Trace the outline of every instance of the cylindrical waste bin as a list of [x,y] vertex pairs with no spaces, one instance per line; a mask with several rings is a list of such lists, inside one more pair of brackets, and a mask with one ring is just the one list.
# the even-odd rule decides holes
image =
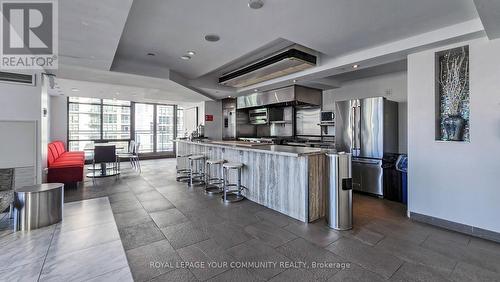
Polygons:
[[337,154],[327,154],[328,160],[329,177],[328,178],[327,207],[327,220],[329,227],[338,230],[347,230],[352,228],[352,184],[351,161],[351,154],[343,153],[339,153]]

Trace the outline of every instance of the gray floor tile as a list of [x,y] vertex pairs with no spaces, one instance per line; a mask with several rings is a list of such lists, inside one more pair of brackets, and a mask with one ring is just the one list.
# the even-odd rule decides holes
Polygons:
[[198,281],[194,275],[187,269],[176,269],[174,270],[169,272],[161,275],[149,281],[152,282],[194,282]]
[[142,202],[145,201],[155,200],[164,198],[162,194],[155,190],[154,190],[146,192],[137,194],[136,195],[137,199]]
[[409,263],[406,262],[391,278],[390,281],[399,281],[403,282],[410,281],[419,281],[423,282],[432,281],[450,281],[448,278],[448,273],[444,273],[438,270],[426,266]]
[[184,222],[179,224],[166,227],[161,229],[161,230],[175,250],[181,248],[209,239],[209,237],[206,232],[197,228],[190,222]]
[[99,276],[114,270],[122,268],[127,266],[127,262],[122,245],[120,241],[115,241],[108,243],[99,245],[79,251],[69,253],[54,257],[47,257],[40,276],[40,281],[70,281],[83,280]]
[[175,209],[169,209],[167,210],[150,213],[151,217],[160,228],[166,227],[183,223],[188,221],[188,218],[183,215],[179,210]]
[[132,226],[121,228],[119,230],[120,236],[125,250],[131,249],[152,243],[158,241],[165,239],[165,237],[163,234],[153,221],[148,222]]
[[117,213],[121,213],[135,210],[139,209],[143,209],[143,207],[140,202],[136,199],[132,199],[134,200],[127,200],[115,202],[111,203],[112,212],[115,214]]
[[255,238],[273,247],[277,247],[286,243],[298,237],[297,236],[281,228],[277,227],[271,223],[263,221],[247,226],[244,229],[245,232]]
[[218,224],[207,227],[206,231],[210,237],[216,241],[219,245],[226,249],[242,243],[252,239],[252,237],[243,231],[241,227],[233,225],[224,221],[223,223]]
[[141,202],[142,205],[146,211],[150,213],[174,208],[176,207],[169,201],[162,196],[162,198],[152,200],[142,201]]
[[160,275],[174,270],[176,263],[180,262],[181,259],[166,239],[154,243],[126,251],[129,264],[135,282],[136,281],[147,281]]
[[88,282],[107,282],[111,281],[122,282],[133,282],[133,278],[130,270],[128,266],[121,268],[104,274],[93,278],[89,280],[85,280]]
[[58,229],[55,233],[50,246],[47,256],[50,257],[59,256],[63,254],[75,251],[118,240],[120,240],[120,236],[114,222],[101,224],[66,232],[62,232]]
[[128,184],[131,190],[134,194],[139,194],[151,191],[155,191],[154,187],[149,184],[150,183],[144,182],[140,182],[142,183],[132,183]]
[[450,258],[470,264],[474,265],[496,272],[500,273],[500,253],[495,252],[491,252],[480,248],[476,248],[467,246],[448,240],[442,240],[430,238],[421,245],[425,248],[432,250]]
[[434,251],[425,248],[415,244],[409,241],[405,241],[388,237],[387,237],[378,244],[375,248],[381,250],[386,251],[403,260],[416,264],[421,264],[426,265],[430,267],[440,269],[445,272],[451,273],[457,261]]
[[484,282],[491,281],[500,281],[500,273],[490,271],[480,267],[461,262],[459,262],[456,266],[450,278],[453,281],[461,281],[465,282],[474,281],[480,281]]
[[328,279],[329,282],[378,282],[387,281],[386,279],[379,275],[354,264],[350,264],[350,267],[338,271],[338,273]]
[[64,204],[64,217],[81,214],[85,214],[97,212],[104,210],[108,210],[110,207],[109,201],[107,197],[100,197],[102,198],[89,199],[91,200],[73,202]]
[[282,254],[270,246],[256,239],[251,240],[235,246],[227,250],[227,253],[241,262],[274,262],[277,264],[270,264],[265,267],[257,268],[251,268],[248,270],[267,280],[286,270],[286,268],[279,262],[291,262],[291,259]]
[[116,213],[114,216],[117,225],[119,229],[126,227],[148,222],[151,222],[152,220],[149,214],[143,209],[136,209],[138,210],[134,210],[121,213]]
[[312,273],[305,269],[288,269],[269,280],[267,281],[278,282],[291,282],[298,281],[296,282],[311,281],[317,281],[314,277]]
[[494,252],[500,253],[500,243],[495,242],[483,239],[477,238],[471,238],[471,240],[468,246],[472,248],[477,248],[489,251]]
[[458,244],[467,245],[468,245],[471,239],[471,237],[467,235],[460,233],[452,231],[434,227],[429,227],[432,228],[429,237],[434,239],[443,240],[447,240],[452,241]]
[[242,282],[265,281],[264,279],[258,276],[253,272],[247,269],[243,268],[237,268],[235,269],[231,269],[220,274],[208,280],[209,281],[214,282],[218,281],[225,282],[223,281],[231,282],[235,281]]
[[279,227],[284,227],[291,223],[296,222],[296,221],[289,217],[276,211],[271,210],[269,209],[265,209],[267,210],[257,212],[256,211],[255,216],[261,220],[265,220],[274,224]]
[[3,243],[0,247],[0,270],[4,270],[10,268],[33,263],[38,261],[46,255],[56,226],[52,226],[41,230],[37,230],[30,232],[17,232],[2,238]]
[[414,224],[410,221],[405,220],[401,220],[398,222],[392,221],[388,219],[376,219],[371,221],[363,227],[375,232],[382,234],[386,237],[388,236],[406,240],[411,241],[417,244],[420,244],[425,241],[430,234],[430,230],[428,228],[424,228],[418,225]]
[[28,264],[2,270],[0,270],[0,281],[38,281],[39,275],[42,269],[43,262],[45,261],[43,257],[33,261]]
[[313,243],[319,246],[324,247],[339,239],[342,236],[336,231],[332,230],[327,227],[325,222],[321,221],[323,222],[309,224],[303,223],[292,223],[283,228],[284,229]]
[[342,232],[344,236],[352,238],[373,246],[380,242],[385,236],[382,234],[368,229],[363,227],[354,227],[353,229],[345,232]]
[[[332,253],[305,240],[302,238],[298,238],[278,248],[276,250],[290,259],[296,262],[298,261],[305,262],[317,280],[324,281],[337,273],[348,262],[344,259],[339,257]],[[315,267],[313,266],[319,262],[324,263],[322,262],[330,263],[325,267]]]
[[[233,258],[213,240],[206,240],[178,250],[177,251],[182,259],[187,262],[203,262],[205,266],[201,267],[190,268],[191,272],[200,280],[207,280],[229,269],[229,262],[233,261]],[[214,263],[214,266],[209,266],[209,263]]]
[[367,269],[377,273],[389,279],[397,270],[402,265],[403,261],[387,252],[377,249],[375,249],[371,246],[360,243],[355,240],[347,238],[341,238],[327,247],[328,250],[348,260],[358,264]]
[[79,214],[70,216],[65,216],[62,222],[58,224],[58,228],[63,232],[67,232],[89,227],[103,224],[108,223],[113,223],[114,219],[111,209],[105,209],[107,210],[98,211],[90,213]]
[[134,193],[130,192],[120,192],[122,193],[117,193],[110,195],[109,194],[109,199],[110,203],[112,203],[122,201],[131,201],[135,199],[136,199]]

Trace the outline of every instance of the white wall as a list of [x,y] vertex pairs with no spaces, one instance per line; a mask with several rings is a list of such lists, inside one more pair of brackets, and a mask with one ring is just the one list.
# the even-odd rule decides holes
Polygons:
[[[499,182],[500,162],[500,40],[489,41],[485,38],[473,41],[408,55],[408,80],[409,178],[409,211],[493,231],[500,232],[500,186]],[[471,109],[470,124],[471,143],[435,142],[435,52],[468,44],[470,48],[470,105]]]
[[50,141],[63,141],[65,144],[67,141],[67,97],[63,96],[50,96],[50,111],[51,109],[50,116],[51,123],[50,130]]
[[335,102],[340,101],[359,98],[378,97],[385,97],[389,100],[395,101],[399,103],[398,112],[399,110],[399,118],[398,122],[399,126],[399,153],[407,153],[407,72],[396,72],[362,79],[345,82],[340,88],[329,90],[323,92],[323,110],[335,110]]
[[[36,142],[37,146],[36,150],[37,168],[36,174],[38,183],[41,183],[42,177],[41,141],[40,129],[41,119],[41,97],[40,76],[37,75],[37,86],[28,86],[11,83],[0,83],[0,120],[9,121],[37,121],[37,138]],[[16,148],[12,148],[12,150],[16,150]],[[3,132],[1,134],[8,134]]]

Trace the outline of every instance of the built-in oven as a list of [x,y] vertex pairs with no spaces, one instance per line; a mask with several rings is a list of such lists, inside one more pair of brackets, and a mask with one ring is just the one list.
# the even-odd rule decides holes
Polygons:
[[322,111],[321,114],[321,119],[320,123],[323,125],[325,125],[334,124],[335,116],[334,112],[332,111]]
[[267,124],[269,121],[269,116],[268,109],[266,108],[260,108],[258,109],[254,109],[249,111],[249,123],[255,125],[263,124]]

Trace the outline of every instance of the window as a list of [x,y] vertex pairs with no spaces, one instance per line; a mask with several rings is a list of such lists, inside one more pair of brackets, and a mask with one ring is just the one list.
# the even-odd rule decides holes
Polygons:
[[177,122],[177,131],[176,129],[177,134],[176,138],[179,138],[184,137],[184,111],[182,107],[177,107],[177,114],[176,118]]
[[68,149],[73,150],[81,150],[97,141],[106,141],[127,149],[129,141],[133,139],[140,144],[139,153],[161,153],[174,151],[174,145],[173,141],[176,135],[183,126],[183,110],[173,105],[169,105],[138,103],[128,101],[73,97],[69,97],[68,102]]
[[[68,100],[68,146],[70,150],[83,150],[86,146],[91,145],[95,141],[101,140],[114,141],[123,141],[127,144],[131,137],[130,115],[131,111],[131,102],[127,101],[109,100],[104,100],[92,98],[70,97]],[[126,144],[124,148],[128,147]]]

